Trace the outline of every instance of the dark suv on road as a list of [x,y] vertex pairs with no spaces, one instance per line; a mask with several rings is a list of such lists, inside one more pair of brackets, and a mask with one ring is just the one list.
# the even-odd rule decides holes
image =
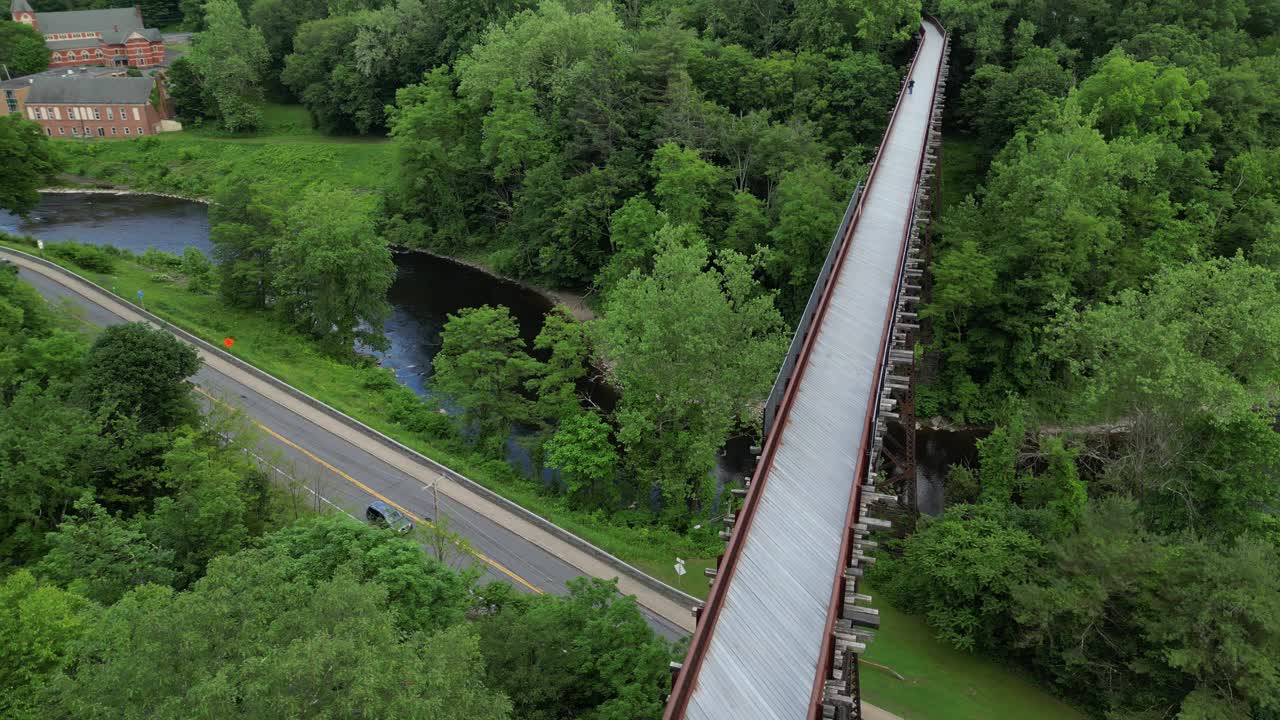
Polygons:
[[383,501],[375,500],[368,507],[366,511],[366,518],[372,524],[390,528],[401,534],[406,534],[413,530],[414,526],[412,521],[401,512]]

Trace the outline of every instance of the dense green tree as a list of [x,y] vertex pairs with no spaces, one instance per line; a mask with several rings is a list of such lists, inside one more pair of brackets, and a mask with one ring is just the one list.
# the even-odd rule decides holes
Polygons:
[[656,234],[667,222],[666,217],[645,197],[634,197],[627,200],[610,218],[610,239],[612,250],[608,263],[596,278],[596,285],[608,291],[635,270],[646,273],[651,269],[653,256],[656,252]]
[[193,47],[188,56],[207,98],[211,101],[220,125],[227,130],[236,132],[255,129],[261,122],[261,111],[258,106],[261,95],[262,76],[269,58],[266,44],[261,31],[246,24],[242,10],[235,0],[207,0],[203,6],[205,29],[193,37]]
[[185,56],[180,56],[173,61],[166,73],[168,94],[173,101],[175,116],[184,123],[198,124],[207,119],[217,117],[217,107],[202,76],[190,59]]
[[285,57],[281,81],[307,108],[316,126],[329,132],[340,133],[367,132],[377,124],[382,111],[379,97],[355,69],[351,49],[360,27],[360,15],[340,15],[308,21],[300,26],[293,41],[292,52]]
[[284,207],[280,193],[265,185],[252,183],[245,175],[226,179],[218,188],[209,209],[210,237],[217,266],[219,296],[233,306],[252,308],[266,308],[273,297],[272,282],[273,277],[272,252],[279,238],[285,231]]
[[1215,249],[1220,256],[1231,256],[1242,251],[1252,262],[1280,271],[1280,171],[1280,152],[1271,148],[1240,153],[1228,161],[1222,172],[1222,184],[1229,193],[1229,198],[1220,209],[1219,231]]
[[39,583],[28,570],[19,570],[8,575],[0,585],[0,713],[11,718],[38,718],[43,711],[38,700],[44,684],[71,661],[76,643],[92,622],[92,605],[82,597],[47,583]]
[[85,344],[79,337],[58,327],[55,316],[32,287],[19,280],[16,266],[0,267],[0,404],[6,404],[25,382],[43,386],[69,381],[78,371],[84,355]]
[[562,305],[558,305],[544,316],[543,326],[533,344],[534,350],[546,357],[534,366],[536,377],[528,381],[527,387],[537,399],[534,410],[535,415],[546,423],[554,425],[562,419],[577,413],[581,405],[577,392],[577,385],[587,377],[589,349],[585,326],[573,317],[572,311]]
[[75,504],[80,518],[67,518],[49,538],[49,550],[38,566],[39,574],[77,593],[104,605],[111,605],[133,588],[148,583],[171,585],[175,578],[173,551],[155,545],[137,524],[112,515],[91,500],[85,499]]
[[605,317],[596,325],[596,341],[622,394],[615,416],[629,471],[660,488],[670,518],[687,518],[687,512],[698,508],[704,496],[715,453],[736,421],[750,425],[757,416],[754,407],[768,392],[785,342],[782,320],[768,294],[752,279],[753,264],[732,251],[720,253],[713,266],[703,240],[682,244],[680,235],[662,230],[653,272],[645,276],[635,271],[615,287],[608,300]]
[[1175,140],[1188,130],[1194,130],[1201,117],[1198,109],[1209,95],[1208,85],[1204,80],[1189,81],[1185,71],[1177,67],[1161,69],[1153,63],[1134,60],[1122,52],[1117,51],[1100,60],[1098,69],[1080,84],[1076,97],[1085,111],[1097,111],[1096,126],[1109,138],[1150,133]]
[[457,61],[458,93],[473,107],[488,107],[493,101],[494,93],[509,79],[517,91],[532,87],[537,104],[549,106],[548,128],[560,134],[564,156],[573,170],[604,161],[626,135],[621,78],[626,73],[629,50],[625,31],[609,5],[600,4],[585,12],[572,12],[554,0],[547,0],[535,11],[522,11],[504,26],[491,28],[480,43]]
[[701,225],[708,210],[723,200],[729,190],[728,179],[724,170],[702,159],[697,151],[681,147],[673,143],[666,143],[654,153],[652,165],[656,178],[654,192],[661,210],[672,224],[687,224],[697,227]]
[[725,244],[727,248],[746,255],[754,253],[758,247],[766,243],[769,226],[769,222],[763,202],[750,193],[739,191],[734,194],[731,203],[730,220],[725,232]]
[[23,119],[20,114],[12,113],[0,118],[0,161],[7,169],[0,181],[0,208],[25,216],[39,203],[38,189],[57,168],[57,163],[49,149],[48,141],[38,124]]
[[876,582],[883,582],[896,605],[910,612],[922,614],[940,638],[961,649],[997,648],[1011,637],[1012,594],[1017,587],[1029,580],[1045,552],[1042,542],[1012,517],[1016,509],[994,502],[950,507],[941,517],[920,524],[901,557],[877,566]]
[[4,557],[19,561],[30,560],[42,550],[46,533],[54,529],[81,496],[92,489],[100,475],[108,475],[101,431],[103,422],[81,408],[66,403],[58,392],[30,383],[25,385],[0,410],[0,501],[0,544]]
[[494,180],[501,183],[523,175],[530,169],[543,163],[550,157],[553,149],[548,137],[548,132],[534,108],[535,95],[531,87],[516,91],[513,80],[506,80],[493,90],[492,108],[483,120],[481,148],[486,164],[491,166]]
[[1059,296],[1070,295],[1089,303],[1136,284],[1163,264],[1193,258],[1204,238],[1205,207],[1194,195],[1184,196],[1173,184],[1189,166],[1203,168],[1203,158],[1187,156],[1152,139],[1108,141],[1068,104],[1059,117],[1041,131],[1020,133],[994,162],[980,202],[970,201],[951,210],[941,225],[946,236],[933,269],[938,287],[923,315],[932,318],[940,350],[947,363],[948,410],[980,417],[992,407],[969,402],[980,385],[988,404],[1007,391],[1029,388],[1046,379],[1047,369],[1040,355],[1045,327]]
[[463,423],[480,443],[491,446],[504,442],[513,424],[529,417],[531,407],[521,391],[526,380],[537,371],[534,362],[527,354],[516,323],[506,307],[477,306],[450,315],[442,331],[441,347],[433,361],[432,388],[457,406]]
[[483,661],[476,636],[464,625],[434,633],[399,631],[387,601],[391,592],[379,583],[363,582],[350,570],[340,566],[329,579],[315,579],[294,574],[286,563],[264,562],[252,551],[214,560],[205,578],[184,594],[150,585],[135,591],[105,612],[82,642],[78,661],[52,683],[45,706],[50,717],[102,716],[188,718],[193,715],[262,717],[319,713],[324,717],[343,717],[377,710],[397,717],[491,719],[508,718],[510,702],[482,685]]
[[201,362],[195,350],[166,332],[154,329],[143,323],[127,323],[107,327],[90,348],[83,371],[77,379],[76,397],[93,412],[106,412],[136,418],[140,429],[147,432],[168,430],[196,419],[196,409],[185,380],[199,370]]
[[646,623],[633,597],[621,597],[614,582],[582,578],[569,581],[569,597],[543,595],[512,600],[479,623],[489,686],[506,691],[512,699],[515,716],[532,720],[549,720],[568,717],[589,719],[657,717],[661,714],[670,683],[668,664],[673,653]]
[[173,555],[174,587],[183,588],[203,575],[208,562],[217,555],[233,553],[243,548],[260,524],[254,516],[266,514],[267,479],[257,467],[249,463],[245,455],[222,446],[211,446],[201,438],[188,435],[178,438],[165,454],[159,480],[172,494],[157,499],[143,526],[149,539]]
[[381,328],[391,310],[386,298],[396,270],[385,242],[374,231],[375,199],[322,184],[314,186],[287,210],[284,236],[272,247],[273,272],[272,283],[277,311],[291,324],[321,341],[335,354],[349,354],[355,342],[377,349],[386,349],[387,341]]
[[991,64],[980,66],[965,85],[959,104],[964,118],[977,136],[985,153],[993,155],[1019,130],[1023,128],[1035,117],[1048,109],[1052,103],[1066,95],[1073,85],[1073,78],[1069,69],[1063,66],[1057,52],[1039,47],[1028,50],[1007,69],[1001,65]]
[[457,572],[423,555],[420,545],[413,540],[339,516],[326,516],[295,523],[262,538],[259,542],[261,549],[244,556],[265,565],[280,566],[288,576],[316,584],[349,572],[361,581],[380,585],[386,592],[386,604],[392,612],[397,627],[404,633],[437,631],[461,623],[471,602],[470,588],[478,573],[474,571]]
[[50,61],[50,52],[41,33],[25,23],[11,21],[6,15],[0,22],[0,64],[4,65],[11,77],[30,75],[47,69]]
[[180,269],[187,281],[187,289],[196,293],[207,293],[214,284],[214,266],[206,255],[198,249],[193,247],[186,247],[183,252]]
[[778,191],[777,222],[770,232],[769,272],[781,288],[779,304],[789,318],[798,318],[811,292],[847,203],[838,178],[830,169],[822,165],[809,165],[784,174]]
[[1230,536],[1263,526],[1265,510],[1279,499],[1271,478],[1280,466],[1280,437],[1272,431],[1277,373],[1280,367],[1280,277],[1239,257],[1191,264],[1162,272],[1147,292],[1126,291],[1113,302],[1097,305],[1080,314],[1067,311],[1060,319],[1053,354],[1067,360],[1076,407],[1087,416],[1129,422],[1124,453],[1109,467],[1109,479],[1140,500],[1152,526],[1165,531],[1186,528]]
[[[1138,712],[1151,707],[1180,708],[1179,718],[1246,718],[1273,711],[1280,701],[1275,658],[1280,636],[1276,604],[1280,585],[1275,544],[1248,537],[1224,547],[1203,540],[1155,535],[1145,531],[1134,503],[1118,498],[1092,506],[1084,516],[1080,532],[1052,545],[1053,563],[1039,570],[1038,577],[1014,590],[1015,614],[1021,636],[1017,644],[1062,688],[1075,692],[1099,712]],[[1195,593],[1198,603],[1186,603],[1187,593]]]
[[573,502],[610,508],[615,497],[613,479],[619,463],[618,452],[610,440],[611,428],[595,410],[586,410],[564,417],[554,433],[546,442],[546,465],[560,471],[568,494]]
[[400,203],[408,215],[422,219],[406,244],[445,250],[466,246],[479,233],[481,220],[486,216],[484,205],[478,199],[488,189],[488,174],[480,161],[480,131],[471,114],[454,92],[455,80],[447,68],[437,68],[428,74],[422,84],[409,86],[398,91],[396,105],[390,112],[391,134],[396,143],[400,161]]
[[266,44],[268,63],[264,71],[264,85],[277,93],[281,87],[281,75],[284,69],[286,57],[293,52],[296,35],[303,24],[326,17],[329,3],[319,0],[254,0],[247,13],[247,17],[252,26],[260,31]]

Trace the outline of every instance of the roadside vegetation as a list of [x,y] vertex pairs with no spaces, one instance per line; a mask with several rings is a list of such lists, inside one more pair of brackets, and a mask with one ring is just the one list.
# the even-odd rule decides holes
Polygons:
[[[371,363],[338,360],[319,343],[268,314],[230,307],[210,291],[214,284],[213,267],[196,251],[189,251],[185,259],[159,252],[138,256],[91,246],[66,243],[48,243],[43,256],[80,273],[129,302],[137,302],[136,292],[143,289],[146,309],[216,345],[229,336],[237,342],[227,351],[459,472],[663,580],[696,596],[706,596],[707,586],[700,569],[713,565],[718,542],[714,526],[684,534],[649,526],[640,513],[631,522],[624,517],[605,518],[572,505],[569,498],[549,490],[546,484],[528,477],[487,451],[475,450],[461,438],[456,425],[395,381],[391,374]],[[0,244],[39,254],[32,241],[0,234]],[[681,581],[672,567],[677,556],[686,559],[690,574]]]
[[6,265],[0,271],[0,531],[0,714],[7,718],[302,716],[347,716],[368,713],[461,720],[539,717],[656,717],[666,696],[673,649],[649,628],[633,599],[620,597],[612,583],[583,579],[571,581],[568,596],[522,595],[503,583],[479,586],[480,568],[456,570],[429,556],[415,540],[335,514],[317,518],[273,483],[244,449],[256,449],[256,438],[236,415],[199,412],[185,381],[200,365],[195,351],[166,333],[138,324],[115,325],[89,339],[69,316],[52,309]]

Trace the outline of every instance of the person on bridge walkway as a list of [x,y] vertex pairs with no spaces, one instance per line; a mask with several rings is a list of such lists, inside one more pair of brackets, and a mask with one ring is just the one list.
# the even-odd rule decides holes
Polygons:
[[913,94],[914,85],[915,83],[914,79],[909,79],[907,85],[908,93],[909,95]]

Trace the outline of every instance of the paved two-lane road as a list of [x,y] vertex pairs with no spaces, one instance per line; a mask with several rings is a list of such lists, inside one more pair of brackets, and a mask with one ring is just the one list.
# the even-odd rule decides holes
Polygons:
[[[439,513],[448,517],[451,528],[466,538],[484,562],[489,578],[503,580],[530,592],[564,593],[566,580],[585,575],[618,579],[622,592],[635,595],[653,627],[672,640],[688,634],[693,624],[689,608],[653,590],[559,538],[442,475],[410,456],[375,440],[252,375],[222,357],[198,348],[205,364],[192,379],[200,395],[241,408],[262,430],[261,457],[304,487],[343,510],[358,516],[374,497],[389,501],[421,520],[433,518],[432,483],[439,489]],[[0,251],[20,267],[20,277],[50,301],[71,303],[84,321],[95,326],[145,319],[131,306],[95,287],[21,257]]]

